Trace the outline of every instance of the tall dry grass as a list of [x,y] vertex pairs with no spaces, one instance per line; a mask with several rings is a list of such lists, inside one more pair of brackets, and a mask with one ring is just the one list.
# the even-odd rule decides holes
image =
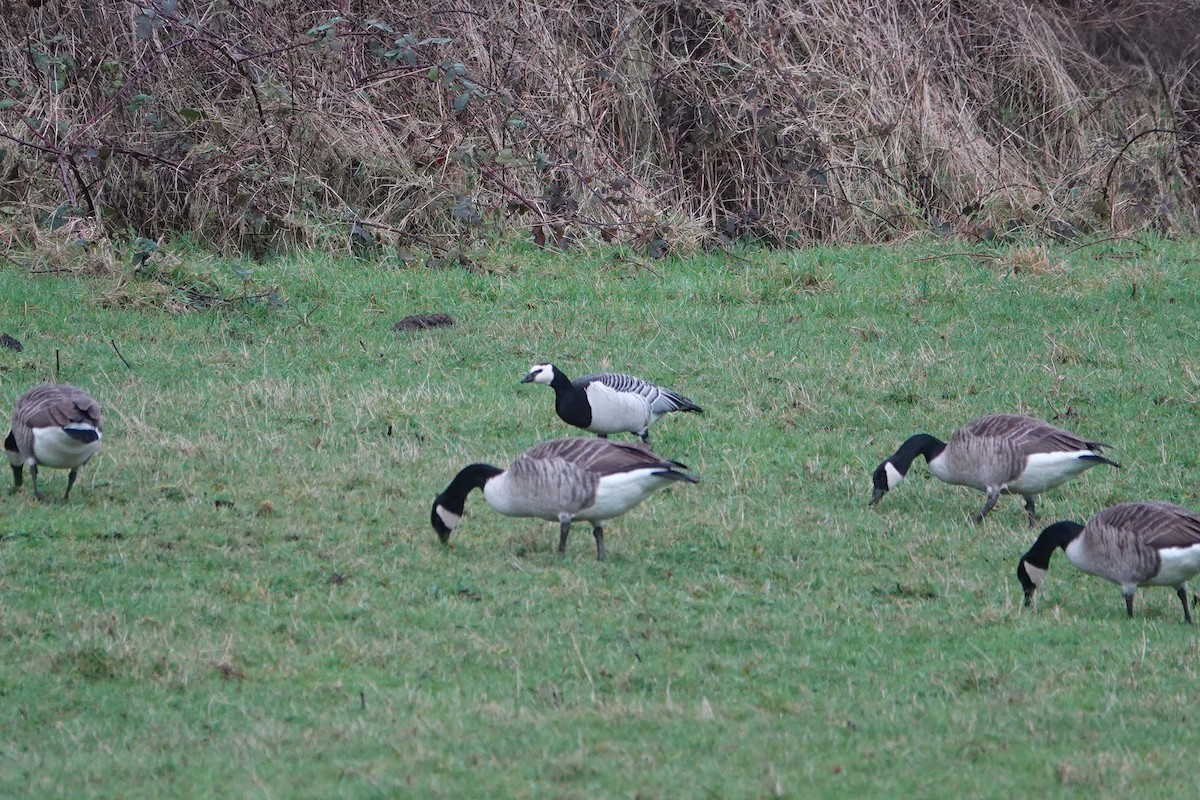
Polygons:
[[358,250],[426,244],[453,260],[485,233],[517,229],[550,246],[590,237],[623,240],[654,254],[747,235],[775,244],[892,239],[927,230],[978,237],[1020,229],[1055,235],[1152,227],[1167,234],[1196,229],[1200,203],[1200,3],[1165,0],[1074,2],[871,0],[597,2],[493,0],[437,5],[397,2],[272,2],[143,0],[54,3],[4,2],[0,22],[0,228],[11,238],[64,225],[88,239],[115,233],[152,238],[183,230],[219,247],[253,252],[312,245]]

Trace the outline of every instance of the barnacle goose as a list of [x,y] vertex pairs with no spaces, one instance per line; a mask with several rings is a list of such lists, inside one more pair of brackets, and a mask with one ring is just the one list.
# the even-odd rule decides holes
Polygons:
[[554,389],[556,397],[556,412],[564,422],[604,437],[611,433],[630,432],[639,435],[644,442],[649,442],[648,428],[662,415],[677,411],[702,413],[701,407],[682,395],[631,375],[612,373],[594,373],[572,381],[554,364],[535,364],[521,381],[545,384]]

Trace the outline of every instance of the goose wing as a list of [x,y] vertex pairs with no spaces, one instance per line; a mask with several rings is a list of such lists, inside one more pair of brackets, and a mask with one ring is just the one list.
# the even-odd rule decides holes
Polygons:
[[1173,504],[1156,501],[1139,501],[1122,503],[1102,511],[1093,518],[1093,522],[1126,531],[1141,531],[1141,541],[1158,549],[1195,547],[1200,544],[1200,516],[1189,510]]
[[702,412],[701,408],[689,399],[684,396],[635,376],[617,373],[593,373],[576,380],[574,384],[583,389],[591,382],[599,382],[619,392],[639,395],[647,400],[654,414],[659,415],[675,411],[689,411]]
[[686,465],[657,456],[649,446],[641,443],[620,442],[596,438],[573,437],[548,441],[534,446],[522,454],[521,458],[534,459],[560,459],[599,477],[646,468],[659,468],[665,471],[686,470]]
[[963,426],[960,430],[976,437],[1004,440],[1024,455],[1040,453],[1068,452],[1103,448],[1103,443],[1087,441],[1076,435],[1032,417],[1009,414],[999,414],[982,417]]
[[64,426],[72,422],[86,422],[98,430],[102,430],[100,408],[97,402],[84,390],[68,385],[46,384],[32,388],[18,399],[13,413],[11,432],[20,451],[25,454],[33,453],[33,429]]
[[593,504],[601,476],[563,457],[547,453],[535,454],[527,451],[513,461],[496,490],[503,496],[495,498],[505,506],[497,509],[504,513],[517,516],[531,516],[553,520],[562,512],[573,514]]

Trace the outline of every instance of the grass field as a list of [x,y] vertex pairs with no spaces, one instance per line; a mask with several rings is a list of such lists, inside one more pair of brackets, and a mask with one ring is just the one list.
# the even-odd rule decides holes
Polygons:
[[[1194,792],[1200,641],[1168,589],[1141,590],[1129,621],[1118,589],[1055,559],[1034,609],[1023,609],[1014,566],[1033,539],[1019,499],[1006,498],[980,527],[968,522],[984,495],[934,481],[920,461],[907,482],[870,509],[870,471],[912,432],[945,436],[960,422],[991,411],[1026,412],[1110,443],[1124,470],[1099,469],[1041,498],[1041,519],[1084,518],[1118,500],[1156,497],[1200,509],[1199,245],[1118,241],[1075,250],[978,250],[952,243],[780,253],[753,251],[658,262],[499,248],[475,272],[399,270],[314,256],[257,267],[255,279],[280,284],[285,301],[179,314],[103,308],[88,281],[0,266],[0,330],[23,341],[25,352],[0,349],[0,405],[53,374],[89,388],[106,408],[105,443],[64,505],[65,474],[43,470],[46,503],[0,490],[0,797],[734,797],[1187,796]],[[531,364],[545,360],[574,375],[600,368],[630,371],[689,394],[707,413],[663,418],[653,431],[658,452],[687,463],[703,483],[672,487],[608,526],[609,562],[598,564],[587,525],[576,526],[565,557],[555,555],[556,525],[496,516],[475,493],[450,549],[429,528],[429,503],[462,465],[479,460],[502,464],[536,441],[572,433],[556,418],[549,389],[517,383]],[[397,334],[391,324],[409,313],[450,313],[454,328]],[[235,265],[194,256],[193,268],[230,276]]]

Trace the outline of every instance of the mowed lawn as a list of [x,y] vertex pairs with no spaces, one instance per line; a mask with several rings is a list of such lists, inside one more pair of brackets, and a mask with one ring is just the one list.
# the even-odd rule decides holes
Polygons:
[[[919,461],[907,482],[869,509],[871,470],[912,432],[947,436],[957,424],[987,412],[1026,412],[1109,444],[1121,471],[1099,467],[1040,499],[1042,520],[1082,519],[1122,499],[1161,498],[1200,510],[1200,245],[1120,240],[1081,248],[988,247],[951,242],[790,252],[742,251],[652,262],[614,252],[564,255],[511,246],[480,256],[474,271],[401,268],[316,255],[255,266],[252,281],[279,285],[285,304],[247,303],[183,314],[104,305],[109,282],[0,266],[0,330],[23,341],[24,352],[0,349],[0,408],[54,373],[95,393],[105,411],[104,445],[64,504],[65,473],[43,469],[44,503],[0,489],[0,797],[733,797],[1192,796],[1200,736],[1200,642],[1170,589],[1141,589],[1130,621],[1117,587],[1075,571],[1058,553],[1033,609],[1024,609],[1014,567],[1033,539],[1019,498],[1004,498],[980,527],[969,523],[985,496],[935,481]],[[573,377],[599,369],[631,372],[689,395],[706,413],[666,416],[651,430],[658,453],[687,463],[702,483],[673,486],[607,526],[608,563],[597,563],[588,525],[577,525],[564,558],[556,555],[557,525],[495,515],[476,492],[448,549],[429,527],[430,504],[459,468],[477,460],[502,465],[536,441],[575,433],[557,419],[547,387],[518,383],[531,364],[549,360]],[[409,313],[449,313],[453,328],[397,333],[391,326]],[[188,267],[237,289],[236,264],[193,255]]]

